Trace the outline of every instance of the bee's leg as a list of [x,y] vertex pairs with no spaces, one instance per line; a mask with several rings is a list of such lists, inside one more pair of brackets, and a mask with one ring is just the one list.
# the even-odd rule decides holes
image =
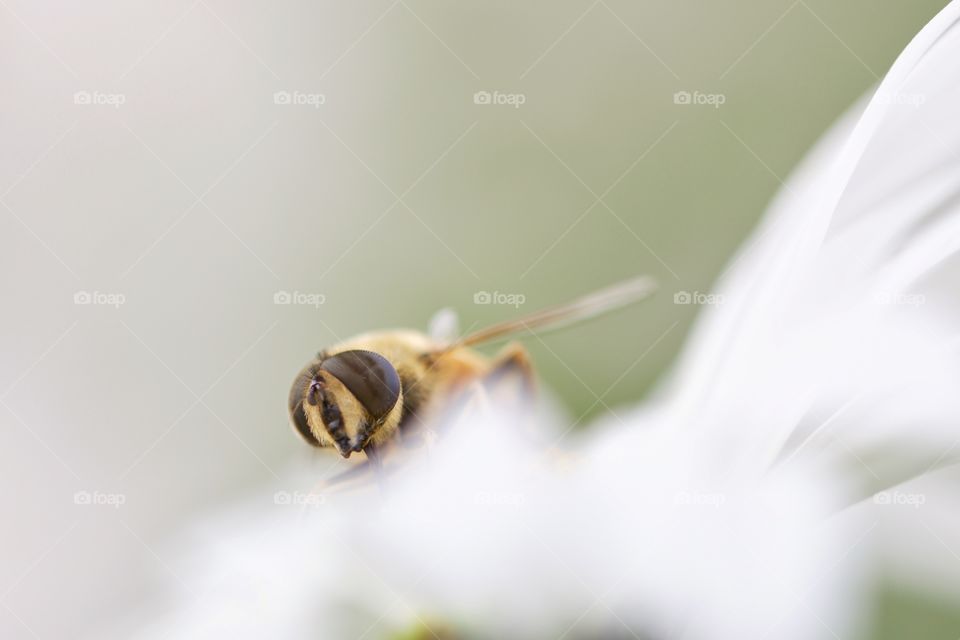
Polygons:
[[488,371],[468,384],[457,401],[453,403],[453,409],[442,419],[445,424],[457,425],[469,416],[479,413],[505,412],[514,413],[528,405],[535,387],[533,370],[527,351],[518,343],[510,343],[494,358]]
[[518,342],[512,342],[507,345],[495,356],[490,370],[481,380],[489,395],[495,397],[500,404],[504,401],[525,403],[531,399],[536,390],[536,380],[529,354],[525,348]]
[[372,469],[380,489],[381,495],[385,495],[386,491],[386,475],[383,463],[382,454],[378,446],[370,444],[362,450],[367,458],[367,465]]
[[535,377],[529,353],[523,345],[518,342],[510,342],[493,359],[491,371],[485,376],[485,381],[495,383],[504,378],[510,378],[521,383],[526,388],[532,392],[535,385]]
[[369,477],[372,469],[369,459],[364,461],[348,469],[330,477],[320,480],[314,487],[311,493],[320,494],[335,492],[348,491],[352,489],[358,489],[368,486]]
[[522,433],[533,432],[535,417],[534,409],[536,392],[536,378],[528,352],[520,343],[509,343],[493,359],[490,370],[478,380],[479,391],[474,395],[487,412],[495,411],[499,420],[506,420]]

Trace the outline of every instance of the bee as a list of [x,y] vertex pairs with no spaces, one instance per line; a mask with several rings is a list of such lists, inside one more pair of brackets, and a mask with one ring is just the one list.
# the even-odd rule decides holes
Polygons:
[[383,451],[393,444],[416,441],[427,416],[435,416],[470,389],[514,379],[521,393],[529,392],[535,383],[532,365],[525,347],[513,341],[491,358],[473,348],[524,332],[559,328],[647,298],[657,287],[650,277],[639,277],[597,291],[559,306],[547,308],[516,319],[504,321],[459,338],[439,335],[452,332],[449,317],[441,319],[431,335],[412,330],[387,330],[362,334],[320,351],[297,375],[288,394],[289,418],[295,432],[310,446],[335,449],[344,459],[362,451],[370,462],[379,466]]

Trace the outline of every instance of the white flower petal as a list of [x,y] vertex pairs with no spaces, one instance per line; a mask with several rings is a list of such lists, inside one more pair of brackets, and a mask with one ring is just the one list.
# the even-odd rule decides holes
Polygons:
[[[820,144],[781,195],[718,288],[726,304],[706,312],[674,378],[670,407],[677,420],[712,437],[750,443],[739,447],[735,464],[752,464],[762,470],[778,458],[791,458],[798,451],[833,457],[883,486],[925,470],[957,436],[960,402],[953,390],[960,375],[955,339],[960,322],[960,305],[955,300],[955,284],[960,271],[960,146],[960,3],[952,2],[910,43],[868,103],[853,108]],[[871,462],[855,459],[887,447],[896,454]],[[919,450],[909,464],[896,465],[909,444]]]
[[856,608],[843,584],[849,572],[832,570],[857,543],[859,531],[835,532],[822,526],[829,488],[806,476],[777,475],[764,482],[718,472],[717,455],[668,429],[645,429],[641,418],[609,429],[607,436],[586,447],[572,471],[562,474],[514,437],[518,428],[508,417],[486,417],[446,439],[431,460],[391,485],[389,499],[381,504],[376,494],[347,505],[322,505],[300,524],[256,508],[218,524],[200,565],[188,574],[202,577],[190,587],[205,598],[185,597],[187,605],[171,618],[146,631],[145,637],[330,637],[383,636],[419,627],[452,628],[469,637],[653,637],[720,638],[769,637],[806,639],[847,635]]

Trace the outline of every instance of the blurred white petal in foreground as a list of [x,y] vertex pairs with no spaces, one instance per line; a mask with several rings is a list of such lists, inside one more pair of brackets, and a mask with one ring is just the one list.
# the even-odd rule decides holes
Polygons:
[[[183,592],[155,622],[143,637],[376,637],[406,633],[476,637],[830,638],[850,635],[866,598],[865,552],[877,550],[882,501],[848,506],[913,476],[930,483],[930,472],[952,461],[960,420],[956,335],[960,311],[951,286],[960,274],[960,118],[960,3],[952,2],[908,46],[869,102],[854,109],[821,143],[786,189],[719,286],[726,304],[706,313],[674,375],[655,404],[603,420],[585,436],[563,435],[562,420],[544,419],[538,440],[562,441],[574,459],[559,465],[542,456],[543,445],[525,444],[507,415],[480,417],[440,444],[429,460],[395,479],[385,500],[339,498],[295,508],[265,493],[195,532],[193,559],[175,569]],[[310,479],[283,487],[291,502],[310,486]]]

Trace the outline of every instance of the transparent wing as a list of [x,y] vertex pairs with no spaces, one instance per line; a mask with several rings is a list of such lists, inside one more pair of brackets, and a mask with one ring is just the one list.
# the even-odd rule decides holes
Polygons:
[[454,341],[459,335],[459,320],[457,314],[453,309],[445,307],[437,311],[431,318],[428,325],[428,335],[433,339],[441,343],[449,343]]
[[456,342],[455,346],[469,346],[499,340],[515,334],[540,330],[554,330],[592,318],[642,300],[650,296],[657,288],[656,282],[648,276],[641,276],[599,290],[576,299],[568,303],[540,310],[519,318],[499,323],[467,335]]

